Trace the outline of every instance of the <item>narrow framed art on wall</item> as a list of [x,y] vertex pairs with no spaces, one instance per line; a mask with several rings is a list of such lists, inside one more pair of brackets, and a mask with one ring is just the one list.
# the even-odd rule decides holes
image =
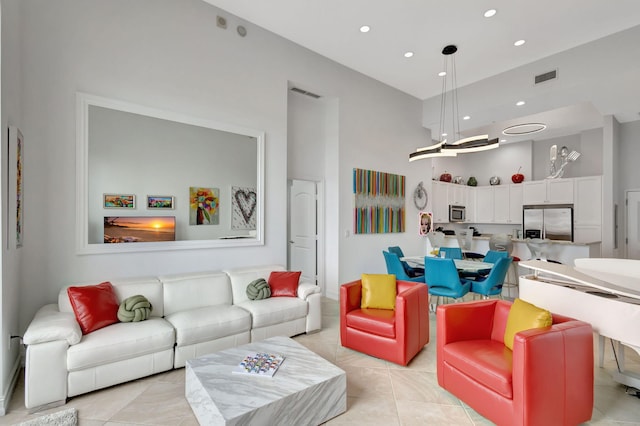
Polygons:
[[103,194],[103,208],[113,208],[136,209],[136,199],[135,195],[127,194]]
[[[13,211],[12,203],[15,203],[15,247],[18,248],[22,247],[23,243],[24,193],[23,171],[24,161],[24,139],[20,130],[15,126],[9,126],[8,133],[9,148],[8,159],[9,163],[8,167],[9,177],[8,184],[9,202],[10,204],[9,211]],[[10,236],[7,240],[8,246],[12,246],[9,240]]]
[[175,207],[174,200],[174,196],[157,196],[147,195],[147,209],[174,209]]

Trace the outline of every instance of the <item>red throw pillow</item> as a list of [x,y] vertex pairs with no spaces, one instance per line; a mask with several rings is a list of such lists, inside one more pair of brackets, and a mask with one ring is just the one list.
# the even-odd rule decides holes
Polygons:
[[271,297],[296,297],[299,280],[301,275],[301,271],[294,272],[290,271],[272,271],[269,277],[268,282],[271,292]]
[[118,300],[112,285],[110,282],[104,282],[100,284],[89,286],[73,286],[68,288],[67,291],[76,319],[80,325],[83,334],[87,334],[94,331],[112,324],[118,322],[117,312],[119,308]]

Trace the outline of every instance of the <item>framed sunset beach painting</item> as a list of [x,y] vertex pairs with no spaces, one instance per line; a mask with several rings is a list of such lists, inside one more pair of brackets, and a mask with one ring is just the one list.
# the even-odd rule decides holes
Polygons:
[[127,243],[150,242],[175,241],[175,216],[104,216],[104,243]]

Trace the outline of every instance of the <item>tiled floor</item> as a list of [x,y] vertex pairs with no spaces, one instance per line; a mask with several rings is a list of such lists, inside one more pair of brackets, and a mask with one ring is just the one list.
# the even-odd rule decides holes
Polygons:
[[[323,330],[314,334],[295,337],[297,341],[345,370],[347,374],[348,409],[346,413],[329,421],[329,425],[468,425],[491,424],[453,396],[438,386],[435,373],[435,316],[431,316],[431,341],[406,368],[402,367],[343,348],[339,343],[338,304],[326,298],[323,303]],[[81,426],[108,425],[198,425],[184,396],[184,368],[110,388],[72,398],[63,406],[46,411],[54,412],[70,407],[77,407]],[[615,366],[610,347],[607,347],[605,369],[595,368],[596,385],[593,418],[589,425],[640,425],[640,399],[625,393],[625,387],[614,382],[609,373]],[[44,414],[28,415],[23,402],[23,384],[21,380],[11,401],[7,415],[0,418],[0,424],[14,424]],[[640,356],[634,352],[626,351],[627,362],[633,371],[640,371]]]

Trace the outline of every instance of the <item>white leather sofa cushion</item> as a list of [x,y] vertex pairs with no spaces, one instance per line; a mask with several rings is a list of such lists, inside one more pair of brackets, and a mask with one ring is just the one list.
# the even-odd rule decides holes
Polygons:
[[59,340],[66,340],[69,345],[73,345],[79,343],[82,337],[82,333],[73,313],[67,312],[59,312],[57,304],[48,304],[39,309],[34,317],[23,338],[24,344],[29,345]]
[[252,329],[290,321],[306,317],[308,310],[308,303],[301,299],[296,297],[273,297],[265,299],[252,301],[248,300],[237,305],[250,312],[252,316]]
[[175,327],[177,346],[183,346],[208,341],[249,331],[251,327],[251,318],[248,312],[236,306],[217,305],[217,306],[206,307],[179,312],[167,316],[164,318]]
[[[160,317],[164,316],[164,305],[162,285],[158,279],[153,276],[148,278],[141,278],[117,280],[109,280],[113,286],[119,302],[131,296],[138,295],[142,295],[147,298],[152,305],[151,317]],[[74,312],[68,297],[67,286],[59,291],[58,300],[58,304],[60,312]],[[93,283],[73,284],[73,286],[83,286],[100,284],[100,282],[91,282]]]
[[210,272],[204,273],[183,274],[159,277],[163,284],[164,292],[164,312],[165,316],[171,315],[178,312],[205,307],[219,305],[232,305],[232,299],[231,290],[228,276],[222,272]]
[[162,318],[151,318],[145,321],[124,323],[116,323],[83,336],[82,341],[75,345],[69,347],[67,355],[67,369],[71,371],[97,366],[162,351],[173,347],[175,342],[175,332],[173,326]]
[[228,275],[230,280],[233,294],[233,304],[238,305],[249,300],[246,294],[246,286],[258,278],[263,278],[267,281],[272,271],[283,271],[286,269],[281,265],[266,265],[266,266],[242,268],[225,270],[224,272]]

